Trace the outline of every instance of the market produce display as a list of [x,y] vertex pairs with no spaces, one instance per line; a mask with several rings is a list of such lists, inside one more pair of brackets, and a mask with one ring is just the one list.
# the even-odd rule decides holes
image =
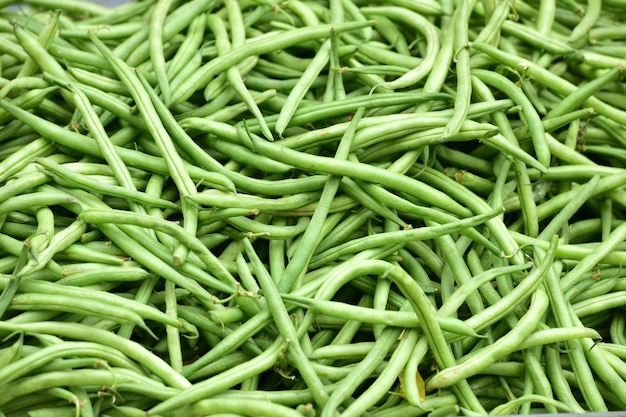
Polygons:
[[626,58],[625,0],[190,0],[141,0],[110,9],[79,0],[0,1],[0,417],[151,416],[392,417],[626,411],[626,169],[626,84],[621,80]]

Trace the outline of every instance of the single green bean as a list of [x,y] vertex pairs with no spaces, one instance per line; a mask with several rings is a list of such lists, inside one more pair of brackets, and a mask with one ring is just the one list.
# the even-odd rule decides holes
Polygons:
[[226,371],[200,382],[195,383],[171,397],[146,411],[151,415],[157,415],[179,409],[183,406],[188,405],[222,392],[246,379],[250,376],[271,368],[277,360],[279,354],[284,347],[285,341],[281,338],[277,338],[267,349],[257,356],[249,360]]
[[268,210],[291,210],[296,209],[314,201],[317,201],[319,197],[319,192],[308,192],[272,199],[259,197],[255,195],[239,194],[235,195],[221,192],[216,190],[206,190],[191,196],[186,197],[192,202],[212,207],[253,209],[258,210],[261,212]]
[[556,56],[562,56],[571,54],[575,52],[575,48],[569,45],[565,42],[550,36],[523,24],[507,20],[502,24],[502,31],[507,34],[519,39],[533,46]]
[[441,370],[427,381],[427,389],[440,388],[450,386],[479,372],[485,367],[502,357],[517,349],[519,344],[527,338],[536,328],[538,319],[544,314],[548,307],[548,297],[546,293],[543,289],[538,289],[532,296],[531,306],[525,316],[522,317],[516,327],[506,335],[500,338],[491,345],[475,353],[461,359],[461,361],[458,365]]
[[568,43],[572,44],[575,48],[579,48],[586,43],[588,37],[588,33],[600,16],[602,9],[602,1],[587,1],[587,9],[583,17],[577,25],[572,30],[567,39]]
[[623,71],[623,67],[615,67],[598,77],[588,82],[581,86],[575,91],[567,96],[556,106],[552,108],[545,118],[552,118],[557,117],[574,110],[582,105],[582,104],[610,81],[614,80],[616,76]]
[[[312,310],[316,312],[330,316],[334,316],[348,320],[357,320],[367,323],[410,328],[415,327],[420,327],[421,325],[415,314],[411,312],[379,310],[355,306],[339,302],[316,299],[312,299],[286,294],[281,294],[281,297],[289,302]],[[466,327],[459,319],[443,317],[438,315],[437,319],[442,329],[449,332],[474,337],[481,337],[473,329]]]
[[[32,114],[20,108],[6,100],[0,100],[0,106],[37,130],[45,139],[33,141],[10,159],[3,160],[0,164],[7,164],[7,170],[3,169],[2,173],[9,176],[18,171],[27,163],[31,156],[49,153],[53,145],[50,140],[91,155],[101,156],[94,140],[81,134],[71,131]],[[116,151],[125,163],[154,172],[163,173],[168,173],[167,165],[162,158],[149,155],[145,153],[122,147],[116,146]],[[218,188],[222,188],[228,183],[225,188],[233,190],[234,186],[230,180],[226,179],[223,175],[210,172],[201,168],[195,167],[190,164],[184,164],[187,171],[193,175],[195,180],[205,180],[210,183],[214,181],[221,184]],[[25,156],[29,156],[28,160],[24,160]]]
[[482,70],[473,70],[473,73],[484,82],[496,87],[511,97],[517,104],[521,106],[524,117],[527,124],[537,158],[544,167],[550,166],[550,151],[545,138],[545,133],[539,117],[536,111],[530,102],[520,89],[507,79],[502,76]]
[[405,192],[414,194],[420,198],[435,204],[460,215],[465,215],[467,209],[458,207],[456,202],[436,190],[423,187],[421,183],[403,176],[372,166],[345,161],[340,161],[320,156],[314,156],[295,151],[270,143],[261,143],[252,136],[253,146],[259,152],[277,160],[310,170],[337,175],[345,175],[349,177],[368,181],[375,177],[377,182],[394,189],[401,189]]
[[291,120],[298,107],[300,102],[310,87],[313,81],[327,64],[330,58],[330,40],[326,40],[322,45],[317,52],[315,57],[302,75],[297,83],[291,91],[279,115],[274,128],[278,135],[282,138],[285,129]]
[[8,310],[16,310],[20,311],[35,310],[46,310],[68,312],[97,317],[113,321],[122,324],[134,324],[149,332],[149,329],[139,314],[134,311],[98,301],[94,299],[88,300],[76,298],[72,296],[59,294],[52,295],[31,292],[27,294],[18,294],[13,297],[9,306]]
[[[500,62],[516,70],[522,70],[525,74],[530,76],[538,82],[563,95],[569,95],[576,91],[577,87],[573,84],[556,75],[534,63],[528,61],[485,44],[479,43],[472,43],[471,47],[490,56]],[[609,105],[594,97],[589,97],[584,103],[585,106],[592,107],[599,114],[603,115],[612,120],[619,123],[626,123],[626,112]],[[611,64],[611,68],[617,66]]]
[[347,417],[354,416],[362,416],[367,410],[381,399],[389,390],[406,364],[415,345],[418,339],[418,332],[415,330],[408,331],[403,334],[397,349],[395,349],[383,371],[377,376],[376,380],[347,407],[341,414]]
[[302,413],[298,410],[275,402],[262,399],[247,399],[240,402],[234,401],[229,398],[215,398],[202,400],[193,405],[184,407],[173,411],[170,415],[173,417],[191,417],[208,415],[206,413],[218,413],[224,415],[231,415],[269,417],[302,417]]
[[188,99],[195,90],[197,85],[205,85],[215,75],[220,73],[244,59],[254,55],[262,55],[272,51],[283,49],[309,40],[313,40],[327,35],[331,30],[335,30],[339,32],[354,30],[370,25],[370,22],[350,22],[334,25],[321,25],[316,27],[295,29],[279,33],[272,33],[249,42],[245,43],[242,47],[235,49],[219,58],[213,60],[204,66],[191,77],[182,84],[172,98],[172,103],[178,103]]
[[[150,196],[142,192],[137,191],[133,183],[133,189],[129,189],[124,187],[106,184],[66,168],[47,158],[36,158],[32,161],[45,169],[41,170],[48,175],[52,176],[56,181],[63,185],[77,186],[86,190],[100,192],[104,194],[118,196],[136,202],[151,205],[158,207],[178,210],[179,206],[173,202]],[[129,177],[129,185],[132,181]]]
[[476,226],[499,214],[499,210],[442,225],[377,234],[349,241],[344,244],[328,250],[313,257],[310,264],[313,269],[346,255],[393,242],[395,244],[400,244],[419,240],[430,239],[470,227]]
[[[244,84],[244,82],[237,68],[234,66],[226,69],[226,75],[231,86],[235,90],[237,94],[247,106],[250,111],[255,117],[259,123],[263,135],[269,140],[273,140],[273,137],[258,106]],[[222,55],[226,54],[232,50],[230,43],[228,39],[225,26],[221,19],[215,15],[210,15],[207,19],[207,24],[216,36],[216,43],[218,48],[218,52]],[[235,13],[234,9],[238,8],[237,5],[228,1],[230,14]],[[235,47],[240,45],[233,44]]]
[[467,116],[470,104],[472,91],[470,72],[470,53],[468,47],[469,43],[468,36],[468,19],[470,11],[470,0],[463,0],[455,12],[453,31],[453,40],[454,56],[453,61],[455,61],[457,88],[453,107],[454,111],[452,117],[446,125],[443,136],[446,137],[456,134],[460,130],[461,124]]
[[189,235],[187,231],[181,227],[173,223],[147,215],[143,215],[138,213],[129,213],[116,210],[99,210],[89,209],[81,212],[79,217],[88,223],[98,224],[102,223],[125,224],[132,224],[151,229],[157,229],[171,235],[197,253],[209,271],[228,284],[234,286],[235,280],[229,272],[211,252],[193,235]]
[[67,72],[62,67],[48,52],[35,36],[27,30],[16,25],[14,28],[14,32],[17,39],[20,44],[38,66],[44,71],[52,74],[58,77],[67,79]]
[[467,319],[466,323],[479,332],[487,326],[489,326],[513,311],[521,301],[526,299],[540,284],[554,261],[555,255],[557,251],[558,238],[554,235],[549,244],[548,250],[543,258],[533,270],[516,286],[514,290],[505,295],[499,300],[482,311]]
[[130,358],[145,366],[165,382],[176,388],[184,388],[191,385],[188,381],[172,370],[168,364],[149,351],[138,343],[121,338],[107,331],[98,329],[77,323],[57,322],[24,323],[18,324],[14,324],[4,321],[0,323],[0,330],[12,332],[17,331],[22,331],[60,336],[97,343],[110,347],[123,353]]
[[375,346],[368,351],[364,359],[360,361],[359,366],[354,368],[349,377],[344,378],[332,392],[325,406],[321,411],[321,417],[327,417],[332,416],[340,406],[358,387],[371,373],[371,372],[384,358],[400,336],[401,330],[393,327],[387,327],[375,343]]
[[[214,7],[215,2],[211,0],[192,0],[184,3],[174,9],[166,16],[162,31],[162,38],[164,42],[168,42],[177,34],[189,26],[190,22],[199,15],[208,11]],[[116,46],[114,50],[115,55],[126,61],[129,66],[136,67],[140,65],[150,57],[150,53],[149,42],[145,42],[149,37],[149,28],[146,24],[142,29]],[[120,17],[121,21],[126,21],[122,14]]]
[[168,12],[172,5],[170,0],[159,0],[157,4],[152,11],[150,15],[149,30],[149,46],[151,63],[155,73],[161,93],[166,103],[170,102],[170,87],[168,78],[166,72],[166,66],[163,48],[163,25]]

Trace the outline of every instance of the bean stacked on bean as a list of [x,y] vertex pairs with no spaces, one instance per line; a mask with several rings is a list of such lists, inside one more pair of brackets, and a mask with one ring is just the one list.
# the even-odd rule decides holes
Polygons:
[[487,0],[428,1],[294,0],[146,0],[108,9],[80,0],[0,1],[0,207],[0,416],[190,416],[223,415],[384,417],[625,411],[626,373],[626,225],[626,105],[622,75],[626,52],[623,1]]

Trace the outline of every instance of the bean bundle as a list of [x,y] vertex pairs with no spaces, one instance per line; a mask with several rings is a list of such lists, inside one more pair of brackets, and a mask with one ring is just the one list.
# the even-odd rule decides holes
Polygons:
[[[29,0],[0,14],[0,416],[353,416],[392,417],[576,412],[626,410],[626,258],[624,212],[626,205],[626,85],[620,80],[626,56],[625,3],[621,0],[440,0],[325,0],[144,0],[109,9],[78,0]],[[15,2],[0,0],[2,9]]]

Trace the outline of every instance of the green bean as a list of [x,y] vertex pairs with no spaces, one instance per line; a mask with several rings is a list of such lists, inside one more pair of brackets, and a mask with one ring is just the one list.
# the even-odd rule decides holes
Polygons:
[[268,210],[290,210],[299,208],[313,201],[317,201],[319,194],[318,192],[311,192],[273,199],[266,199],[255,196],[242,194],[233,195],[213,190],[206,190],[192,196],[186,197],[191,201],[200,204],[214,207],[233,208],[255,209],[261,212]]
[[624,293],[620,291],[602,295],[600,295],[586,300],[577,302],[571,305],[575,314],[579,317],[583,317],[600,312],[604,311],[620,304],[619,303],[623,301]]
[[574,110],[579,107],[597,91],[607,84],[610,81],[614,79],[617,74],[621,73],[622,69],[621,67],[615,67],[608,71],[607,71],[601,76],[579,87],[576,91],[569,95],[549,112],[546,116],[546,119],[557,117]]
[[544,50],[548,53],[559,56],[571,54],[575,52],[575,49],[564,41],[560,41],[556,39],[531,28],[516,22],[510,21],[505,21],[502,26],[503,33],[504,32],[511,35],[533,46]]
[[243,231],[247,234],[252,233],[271,240],[282,240],[288,238],[294,237],[306,231],[309,224],[309,219],[305,217],[300,218],[296,224],[292,226],[284,225],[268,224],[255,220],[242,217],[230,217],[227,221],[236,228]]
[[[226,71],[226,75],[231,86],[253,114],[259,122],[263,135],[269,140],[273,140],[273,137],[265,122],[265,120],[254,100],[245,86],[242,78],[236,67],[229,67]],[[210,15],[207,19],[207,23],[216,36],[216,43],[218,48],[218,52],[222,55],[227,54],[231,49],[223,22],[215,15]],[[237,5],[228,1],[230,14],[241,13],[236,11]],[[230,19],[232,24],[234,17]],[[233,46],[241,46],[234,43]]]
[[[95,36],[91,36],[91,41],[95,43],[98,48],[100,53],[104,55],[114,68],[116,72],[130,90],[147,123],[148,128],[154,138],[158,138],[157,143],[168,167],[169,172],[173,177],[183,195],[195,193],[195,187],[189,175],[185,169],[172,141],[165,139],[169,137],[165,128],[158,118],[153,102],[148,94],[144,89],[140,88],[142,84],[137,76],[133,74],[124,62],[113,55],[109,49],[99,40]],[[186,219],[184,226],[187,231],[195,234],[197,215],[197,211],[183,202],[183,211]]]
[[[143,227],[160,230],[173,236],[192,250],[196,252],[209,271],[213,273],[219,278],[232,285],[236,282],[232,276],[212,253],[193,235],[189,235],[187,231],[171,222],[155,218],[147,215],[126,213],[120,211],[108,210],[88,210],[81,211],[79,217],[88,223],[98,223],[102,222],[107,223],[134,224]],[[175,259],[174,263],[181,263]]]
[[[521,68],[526,74],[531,76],[539,82],[564,95],[568,95],[576,91],[576,86],[569,82],[559,77],[554,75],[547,70],[525,60],[519,60],[518,57],[500,51],[490,46],[479,43],[474,43],[470,46],[479,51],[487,54],[502,63],[516,69]],[[626,117],[623,112],[593,97],[589,97],[584,103],[586,106],[593,107],[595,111],[617,122],[623,123],[626,119]]]
[[354,30],[370,25],[370,22],[349,22],[336,25],[321,25],[317,27],[296,29],[282,33],[272,34],[257,40],[248,42],[241,47],[226,54],[219,59],[214,60],[204,66],[179,87],[178,94],[174,94],[172,98],[172,103],[178,103],[188,98],[196,89],[195,85],[203,85],[215,75],[219,73],[244,59],[253,55],[261,55],[273,51],[285,48],[292,45],[296,45],[302,42],[319,38],[324,36],[332,29],[340,32]]
[[281,417],[299,417],[303,415],[300,412],[286,406],[259,399],[247,399],[239,403],[227,398],[216,398],[212,399],[205,399],[193,405],[176,410],[171,415],[176,417],[179,416],[202,416],[208,413],[222,413],[226,415],[230,413],[244,416]]
[[[426,189],[418,182],[385,170],[361,164],[357,164],[347,161],[331,161],[324,157],[308,155],[271,144],[263,144],[258,141],[253,139],[254,146],[258,151],[279,161],[292,164],[295,166],[305,166],[311,169],[337,175],[346,175],[350,177],[366,180],[369,178],[376,178],[378,182],[395,189],[400,188],[410,193],[412,189],[414,193],[424,199],[432,199],[431,202],[441,204],[448,210],[455,208],[457,202],[451,201],[446,197],[435,190],[430,189]],[[465,211],[463,208],[454,210],[459,214],[463,215]]]
[[450,367],[440,371],[428,381],[427,386],[429,389],[438,388],[449,386],[473,374],[478,372],[489,364],[493,363],[500,357],[506,355],[517,348],[518,344],[527,338],[537,325],[537,319],[548,309],[548,298],[546,292],[542,290],[537,290],[533,295],[533,299],[528,312],[511,332],[497,340],[495,343],[471,356],[454,367]]
[[[137,191],[131,179],[128,177],[128,184],[132,184],[132,188],[104,184],[78,173],[64,167],[47,158],[35,158],[33,162],[45,168],[43,172],[53,176],[59,183],[66,184],[70,184],[88,190],[101,192],[105,194],[119,196],[129,200],[164,208],[178,209],[178,205],[166,200],[154,198],[144,193]],[[129,174],[124,175],[129,176]]]
[[283,137],[283,133],[286,127],[289,123],[306,92],[309,89],[312,82],[322,69],[328,62],[330,58],[330,40],[325,41],[317,52],[314,58],[290,93],[279,115],[274,128],[280,137]]
[[388,391],[407,361],[412,350],[418,338],[418,331],[408,331],[403,335],[398,347],[394,352],[389,360],[388,364],[375,381],[367,390],[348,406],[342,414],[346,416],[353,416],[362,415],[370,407],[380,399],[384,393]]
[[46,310],[70,312],[94,316],[120,323],[131,323],[147,330],[148,328],[140,316],[133,311],[128,311],[122,308],[112,308],[112,306],[95,300],[84,300],[76,299],[70,296],[58,294],[51,298],[48,294],[29,293],[15,295],[12,299],[8,310]]
[[472,71],[483,81],[497,87],[511,97],[522,108],[522,112],[525,118],[533,144],[537,158],[544,167],[550,166],[550,151],[545,139],[545,134],[539,117],[528,99],[522,94],[520,90],[509,81],[503,77],[481,70]]
[[166,68],[163,47],[163,25],[168,11],[171,7],[171,1],[167,0],[160,0],[151,13],[149,29],[149,34],[150,56],[158,83],[165,102],[169,104],[170,98],[170,92],[168,78],[166,72]]
[[292,171],[294,168],[286,164],[276,162],[268,158],[255,154],[248,149],[240,145],[234,144],[230,142],[220,140],[212,136],[207,137],[207,142],[212,145],[214,149],[226,155],[230,156],[233,160],[245,163],[267,173],[284,173]]
[[222,392],[227,389],[257,372],[271,368],[275,362],[279,353],[285,342],[282,338],[278,338],[271,346],[258,356],[248,361],[234,367],[226,371],[183,390],[178,394],[164,401],[148,410],[149,414],[156,415],[166,412],[175,410],[181,406],[195,402],[208,397],[213,393],[217,393]]
[[339,406],[358,386],[370,374],[372,367],[376,367],[387,354],[392,345],[396,342],[401,332],[399,329],[388,327],[383,330],[383,333],[377,341],[374,348],[370,349],[366,356],[352,372],[350,376],[342,380],[339,386],[334,389],[326,405],[322,410],[321,416],[328,416],[333,414]]
[[14,28],[14,33],[20,44],[29,55],[43,70],[59,77],[63,77],[66,75],[66,71],[61,66],[46,50],[46,49],[32,33],[16,25]]
[[383,244],[392,242],[398,244],[425,239],[431,239],[455,231],[481,224],[486,220],[500,213],[496,211],[458,221],[436,226],[392,232],[382,233],[353,240],[315,256],[311,260],[311,266],[315,268],[346,255],[366,249],[372,248]]
[[[79,1],[73,0],[65,0],[62,2],[56,2],[49,0],[29,0],[24,3],[34,6],[51,9],[59,8],[71,13],[87,13],[93,16],[105,16],[109,14],[110,10],[103,6],[96,4],[92,4],[86,5]],[[0,4],[0,8],[4,8],[10,2],[4,1]]]
[[560,328],[541,330],[536,331],[535,333],[531,335],[520,345],[519,349],[523,350],[530,347],[543,345],[571,339],[577,339],[590,338],[598,341],[601,337],[595,330],[582,327],[572,327],[570,328]]
[[168,364],[138,344],[115,336],[106,331],[93,328],[76,323],[56,323],[52,322],[32,323],[15,325],[5,321],[0,324],[0,330],[5,331],[27,331],[45,334],[58,335],[101,344],[116,349],[152,370],[154,374],[160,376],[166,382],[177,388],[181,388],[191,385],[187,381],[178,374],[172,371]]
[[[227,107],[213,113],[206,117],[212,120],[226,122],[231,120],[235,118],[240,114],[247,110],[247,106],[243,103],[239,103],[232,106]],[[260,104],[277,96],[277,92],[273,89],[272,89],[258,93],[252,91],[250,92],[254,101],[258,104]]]
[[584,44],[589,31],[599,17],[602,9],[602,2],[600,1],[596,2],[588,1],[588,6],[583,18],[572,30],[567,40],[569,43],[578,48]]
[[301,376],[313,394],[315,401],[320,407],[324,406],[328,399],[328,395],[323,388],[323,384],[313,369],[300,344],[298,336],[295,328],[290,320],[285,307],[280,301],[280,297],[278,289],[256,255],[252,246],[249,240],[245,239],[243,243],[246,253],[254,267],[260,286],[263,291],[263,296],[267,299],[268,307],[281,334],[288,344],[287,348],[291,355],[290,359],[298,370]]
[[69,38],[88,39],[88,33],[94,33],[101,39],[111,40],[120,39],[133,35],[136,32],[143,27],[143,23],[138,21],[127,21],[109,25],[82,25],[71,28],[63,28],[58,31],[59,36],[63,38]]
[[138,281],[147,278],[150,274],[146,271],[138,267],[130,267],[121,269],[116,267],[107,267],[99,266],[97,270],[93,271],[83,271],[75,272],[66,275],[57,282],[60,284],[79,287],[86,286],[105,281],[120,281],[124,282],[129,281]]
[[[11,167],[14,173],[17,169],[16,162],[22,162],[24,157],[39,153],[48,153],[53,145],[48,141],[54,140],[65,146],[91,154],[101,156],[97,147],[92,145],[93,139],[65,129],[27,112],[6,100],[0,100],[0,106],[25,122],[34,127],[44,136],[49,140],[43,138],[39,141],[34,141],[22,150],[10,161],[6,160],[2,161]],[[161,173],[167,173],[168,169],[163,159],[130,149],[115,146],[116,151],[125,163]],[[220,175],[216,176],[210,172],[185,164],[186,168],[196,179],[221,182],[224,177]],[[10,175],[11,170],[3,171],[6,175]],[[232,183],[226,188],[234,189]],[[20,169],[25,165],[19,165]]]
[[472,89],[470,78],[470,54],[468,48],[468,18],[470,11],[470,1],[464,0],[456,10],[453,20],[454,24],[453,35],[454,60],[456,64],[457,91],[454,102],[454,111],[452,117],[446,125],[443,136],[448,137],[458,133],[462,122],[467,116],[471,99]]
[[49,84],[44,80],[38,77],[30,76],[22,76],[22,77],[11,79],[13,80],[2,80],[3,86],[0,90],[0,97],[5,97],[9,95],[9,93],[15,89],[27,89],[31,90],[37,88],[43,89],[44,88],[49,87]]

